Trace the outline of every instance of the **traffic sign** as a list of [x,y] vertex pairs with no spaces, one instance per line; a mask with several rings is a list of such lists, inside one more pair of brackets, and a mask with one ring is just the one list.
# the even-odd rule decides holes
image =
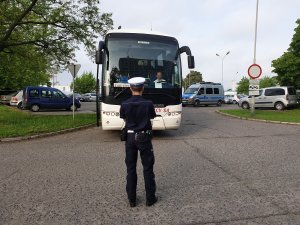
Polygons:
[[249,75],[251,79],[256,79],[260,77],[262,73],[262,71],[261,67],[257,64],[252,64],[248,69],[248,75]]
[[79,70],[81,66],[80,64],[76,64],[72,63],[73,64],[69,64],[68,67],[69,70],[73,77],[75,77]]
[[249,84],[249,95],[259,95],[259,80],[257,79],[250,79]]

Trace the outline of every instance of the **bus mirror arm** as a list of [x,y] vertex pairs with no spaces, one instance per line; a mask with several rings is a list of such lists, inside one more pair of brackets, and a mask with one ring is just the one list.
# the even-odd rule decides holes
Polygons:
[[194,59],[194,55],[193,57],[190,49],[188,46],[183,46],[181,47],[180,47],[178,51],[178,55],[183,53],[184,51],[188,56],[188,67],[189,69],[193,69],[195,66]]

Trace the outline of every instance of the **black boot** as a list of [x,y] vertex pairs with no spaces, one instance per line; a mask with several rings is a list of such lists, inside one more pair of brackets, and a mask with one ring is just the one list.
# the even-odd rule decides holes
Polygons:
[[158,199],[155,195],[155,197],[151,199],[146,201],[146,206],[151,206],[157,202],[158,200]]
[[136,201],[133,201],[129,200],[129,203],[130,207],[135,207],[136,205]]

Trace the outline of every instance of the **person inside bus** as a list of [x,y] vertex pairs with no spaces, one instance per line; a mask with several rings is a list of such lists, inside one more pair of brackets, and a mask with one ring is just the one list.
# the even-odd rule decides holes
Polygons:
[[166,83],[166,80],[163,79],[163,76],[161,71],[158,71],[156,75],[156,80],[154,80],[154,83]]
[[156,88],[162,88],[165,86],[162,84],[166,84],[166,80],[163,79],[163,77],[162,72],[158,71],[156,75],[156,80],[154,80],[155,89]]

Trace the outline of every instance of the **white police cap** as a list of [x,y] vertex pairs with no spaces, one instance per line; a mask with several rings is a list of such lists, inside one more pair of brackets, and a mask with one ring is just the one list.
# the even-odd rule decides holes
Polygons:
[[128,82],[130,85],[131,86],[143,86],[145,82],[145,78],[143,77],[135,77],[130,79],[129,78]]

